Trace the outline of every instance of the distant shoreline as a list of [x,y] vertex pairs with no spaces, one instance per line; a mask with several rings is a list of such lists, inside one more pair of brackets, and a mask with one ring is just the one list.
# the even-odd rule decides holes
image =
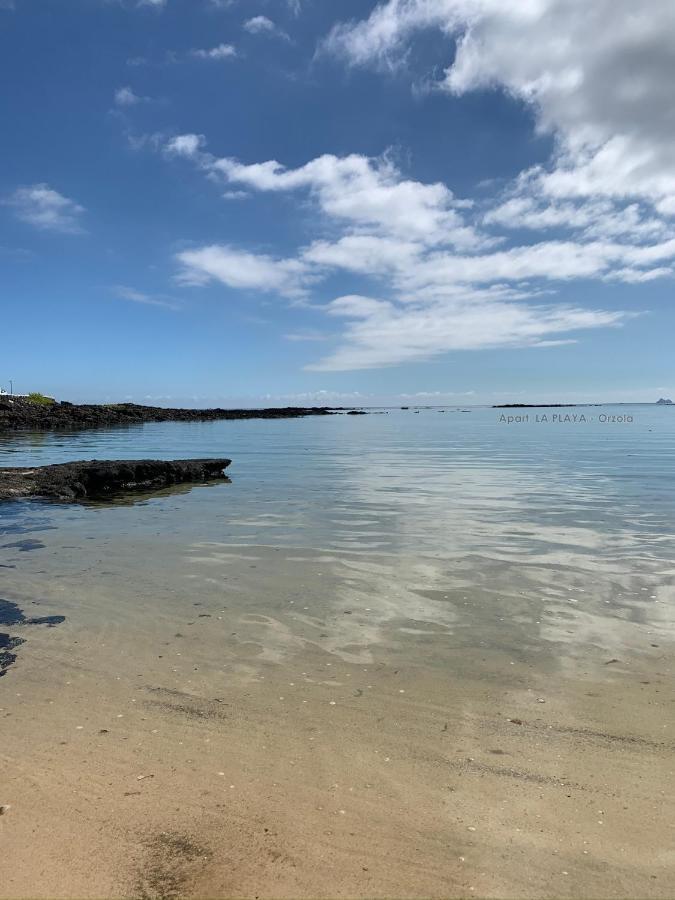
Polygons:
[[79,430],[83,429],[173,421],[190,422],[251,419],[281,419],[333,414],[347,412],[349,408],[337,407],[297,407],[250,409],[226,409],[220,408],[198,409],[153,407],[130,403],[110,404],[74,404],[64,401],[52,401],[37,403],[26,398],[3,396],[0,400],[0,432],[21,430],[44,431],[63,429]]
[[575,407],[580,405],[587,406],[597,405],[598,406],[603,404],[587,404],[565,403],[552,403],[548,404],[542,403],[537,404],[531,403],[508,403],[506,404],[496,404],[491,407],[495,409],[512,408],[558,408]]

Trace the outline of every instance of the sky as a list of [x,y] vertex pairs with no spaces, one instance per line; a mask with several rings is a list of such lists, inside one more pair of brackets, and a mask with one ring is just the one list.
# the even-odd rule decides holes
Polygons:
[[670,0],[527,0],[510,4],[497,0],[12,0],[0,0],[0,385],[76,401],[204,405],[234,405],[649,401],[675,395],[673,277],[675,273],[675,4]]

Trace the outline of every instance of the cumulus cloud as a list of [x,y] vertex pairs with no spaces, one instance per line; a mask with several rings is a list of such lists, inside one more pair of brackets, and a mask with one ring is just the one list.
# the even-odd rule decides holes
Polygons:
[[227,245],[211,245],[180,252],[176,257],[183,268],[177,277],[180,284],[193,286],[202,286],[214,281],[236,289],[275,292],[291,298],[300,298],[304,296],[306,286],[311,279],[311,272],[301,260],[277,258],[264,254],[256,254]]
[[258,15],[246,20],[243,24],[243,28],[251,34],[258,35],[266,35],[280,37],[286,40],[290,40],[288,34],[277,26],[271,19],[263,15]]
[[119,107],[131,107],[143,102],[147,99],[136,94],[131,87],[125,86],[116,90],[114,97],[115,105]]
[[222,61],[234,58],[237,54],[236,48],[230,44],[222,43],[212,48],[204,49],[194,49],[190,51],[190,55],[197,59],[208,61]]
[[168,155],[181,156],[185,158],[196,158],[205,144],[205,139],[203,135],[189,134],[175,136],[168,140],[164,148],[165,151]]
[[14,209],[17,218],[42,230],[74,234],[83,232],[80,220],[85,211],[83,207],[61,194],[44,183],[40,183],[30,186],[18,188],[3,202]]
[[273,21],[266,16],[262,15],[258,15],[246,20],[243,24],[244,29],[250,33],[254,34],[275,31],[276,27]]
[[505,3],[500,0],[390,0],[377,6],[366,20],[335,26],[323,47],[354,65],[401,66],[410,43],[421,30],[436,29],[448,36],[450,64],[438,86],[457,96],[473,90],[499,88],[533,107],[540,131],[555,134],[559,144],[551,168],[537,170],[535,182],[530,179],[530,188],[544,197],[556,200],[571,198],[605,198],[620,202],[638,199],[648,203],[664,216],[675,213],[675,116],[671,100],[671,86],[675,69],[675,52],[671,38],[675,30],[675,5],[669,0],[654,0],[637,6],[632,0],[539,0],[521,3]]

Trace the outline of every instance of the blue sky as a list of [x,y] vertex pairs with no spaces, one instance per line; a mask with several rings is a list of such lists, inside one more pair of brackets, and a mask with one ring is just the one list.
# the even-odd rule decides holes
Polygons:
[[442,402],[475,403],[509,400],[652,400],[675,391],[672,348],[675,241],[675,117],[670,96],[675,60],[671,45],[675,14],[671,0],[652,0],[636,9],[626,0],[534,0],[510,10],[499,0],[389,0],[383,3],[267,0],[0,0],[0,121],[0,268],[1,324],[0,383],[70,399],[199,404]]

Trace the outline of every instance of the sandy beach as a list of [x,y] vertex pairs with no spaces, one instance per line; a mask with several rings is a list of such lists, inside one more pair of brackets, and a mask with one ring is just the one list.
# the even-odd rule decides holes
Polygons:
[[[668,786],[672,779],[672,645],[657,628],[628,620],[562,669],[550,655],[552,628],[561,642],[590,623],[598,610],[589,603],[581,617],[552,606],[537,613],[523,603],[519,624],[504,624],[499,598],[454,591],[400,585],[408,560],[377,566],[371,561],[260,547],[239,550],[211,543],[165,548],[160,566],[134,583],[120,577],[129,547],[94,545],[99,567],[95,584],[58,550],[62,536],[51,532],[51,548],[21,553],[22,574],[7,568],[5,587],[35,615],[65,614],[63,624],[9,629],[25,637],[15,664],[1,681],[2,804],[9,805],[0,819],[2,897],[637,897],[673,896],[672,812]],[[150,617],[141,600],[151,592],[161,603]],[[372,606],[356,606],[367,586]]]

